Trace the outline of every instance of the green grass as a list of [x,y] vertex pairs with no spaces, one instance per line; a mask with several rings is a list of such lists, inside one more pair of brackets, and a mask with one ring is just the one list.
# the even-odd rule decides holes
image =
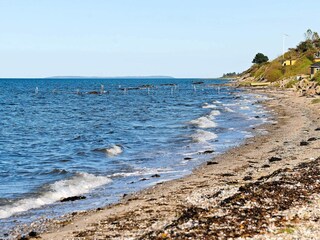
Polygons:
[[[253,65],[250,69],[245,72],[250,73],[251,77],[255,77],[258,81],[261,78],[265,78],[270,82],[274,82],[280,80],[285,79],[299,75],[303,75],[310,74],[310,65],[313,63],[308,56],[314,52],[307,52],[303,54],[302,53],[298,53],[294,51],[291,51],[285,54],[285,59],[295,59],[297,60],[295,64],[291,66],[282,66],[282,60],[283,60],[282,56],[279,57],[270,62],[264,64],[258,65]],[[320,73],[316,81],[320,84]],[[291,87],[295,82],[291,82],[287,87]]]
[[279,233],[293,234],[294,232],[295,231],[293,226],[291,225],[289,225],[284,228],[279,230]]
[[320,102],[320,98],[316,98],[318,99],[313,99],[311,103],[314,104],[319,104]]

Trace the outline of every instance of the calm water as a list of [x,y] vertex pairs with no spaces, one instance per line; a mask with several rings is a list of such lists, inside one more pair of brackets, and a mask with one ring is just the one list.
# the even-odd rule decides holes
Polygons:
[[[67,212],[95,208],[116,201],[122,195],[162,181],[180,177],[191,172],[192,168],[233,146],[237,145],[252,135],[247,131],[254,126],[266,121],[266,114],[262,107],[254,103],[261,100],[260,96],[244,94],[239,90],[226,87],[214,87],[209,84],[223,83],[221,80],[175,79],[38,79],[32,80],[13,79],[0,81],[0,227],[4,231],[18,224],[28,223],[44,215],[51,217],[59,216]],[[87,198],[81,201],[60,203],[61,198],[83,194]],[[146,83],[155,87],[142,89],[130,89]],[[206,150],[215,150],[214,154],[198,154]],[[86,94],[90,92],[103,90],[104,94]],[[204,84],[192,84],[204,80]],[[158,173],[160,177],[151,177]]]

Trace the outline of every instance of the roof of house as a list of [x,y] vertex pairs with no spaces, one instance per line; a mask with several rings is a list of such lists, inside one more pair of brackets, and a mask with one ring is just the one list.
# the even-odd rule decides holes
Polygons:
[[309,67],[316,68],[320,68],[320,62],[318,62],[313,64]]

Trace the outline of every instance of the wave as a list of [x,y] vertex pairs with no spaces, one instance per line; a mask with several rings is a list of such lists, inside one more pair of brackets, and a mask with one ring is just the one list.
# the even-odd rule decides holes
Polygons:
[[119,145],[111,145],[110,147],[106,148],[102,148],[94,149],[94,151],[96,151],[103,152],[110,156],[116,156],[122,153],[123,151],[122,147]]
[[209,109],[213,109],[217,108],[217,106],[212,104],[205,103],[202,107],[202,108]]
[[225,111],[228,112],[235,112],[235,111],[228,107],[225,107]]
[[204,116],[202,117],[201,117],[197,119],[190,121],[190,125],[191,124],[198,126],[200,128],[213,128],[217,126],[217,124],[208,118],[209,117]]
[[202,130],[197,130],[197,132],[191,135],[192,140],[195,142],[206,142],[217,138],[218,136],[214,133]]
[[86,173],[78,173],[73,177],[66,180],[61,180],[47,186],[45,190],[40,194],[36,197],[33,197],[19,200],[12,204],[4,206],[0,209],[0,219],[7,218],[14,214],[26,211],[31,209],[38,208],[45,205],[51,204],[60,200],[67,197],[70,197],[88,193],[89,191],[93,189],[111,182],[112,181],[110,178],[102,176],[96,176],[92,174]]
[[221,114],[222,113],[218,110],[215,110],[211,111],[209,115],[212,116],[217,116]]

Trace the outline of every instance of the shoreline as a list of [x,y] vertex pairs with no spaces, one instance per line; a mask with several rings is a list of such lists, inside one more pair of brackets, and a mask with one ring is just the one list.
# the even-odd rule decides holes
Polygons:
[[[307,135],[311,134],[320,139],[320,132],[312,132],[315,128],[320,127],[316,106],[311,106],[311,100],[306,98],[299,98],[292,92],[257,90],[253,92],[266,94],[274,98],[264,103],[271,110],[276,112],[275,117],[278,123],[260,125],[254,131],[265,128],[269,134],[250,138],[243,144],[230,150],[223,154],[216,157],[211,161],[196,168],[193,173],[182,178],[161,183],[133,194],[126,196],[117,203],[95,210],[71,214],[70,216],[61,220],[50,221],[47,232],[39,236],[43,239],[71,239],[75,238],[86,239],[114,239],[131,238],[135,239],[144,238],[155,238],[160,236],[175,238],[164,229],[170,226],[189,209],[195,207],[201,209],[211,209],[214,205],[218,206],[221,201],[238,193],[239,188],[249,183],[254,183],[260,178],[270,174],[282,168],[292,168],[302,162],[318,158],[320,154],[316,155],[316,151],[312,152],[310,148],[319,148],[319,141],[314,141],[307,146],[299,146],[300,142],[308,139]],[[184,223],[184,232],[188,232],[192,225]],[[270,162],[271,157],[278,157],[282,160]],[[305,107],[309,104],[311,108]]]

